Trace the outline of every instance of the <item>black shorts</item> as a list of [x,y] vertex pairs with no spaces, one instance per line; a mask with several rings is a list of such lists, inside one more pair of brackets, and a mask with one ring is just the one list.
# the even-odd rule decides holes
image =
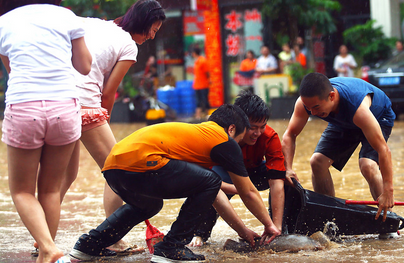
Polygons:
[[[341,171],[360,143],[363,144],[359,154],[359,158],[366,158],[371,159],[378,163],[379,159],[378,154],[371,146],[361,130],[341,130],[336,128],[332,125],[328,125],[322,134],[314,152],[316,153],[320,153],[333,160],[332,166]],[[380,126],[386,143],[391,133],[392,127]]]
[[198,108],[202,108],[204,110],[210,109],[209,100],[208,101],[209,88],[205,88],[207,89],[203,89],[195,90],[196,100],[196,104]]
[[[282,179],[284,180],[286,175],[286,171],[270,170],[268,171],[265,164],[264,160],[258,167],[247,169],[248,175],[250,179],[259,192],[265,190],[270,189],[268,180]],[[233,184],[229,174],[223,167],[219,166],[215,166],[211,169],[218,174],[225,183]]]

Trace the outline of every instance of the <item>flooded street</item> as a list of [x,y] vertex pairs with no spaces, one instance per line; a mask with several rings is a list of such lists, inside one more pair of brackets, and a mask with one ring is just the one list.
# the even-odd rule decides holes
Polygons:
[[[237,241],[237,234],[220,218],[213,231],[212,237],[209,241],[209,245],[202,248],[192,249],[197,253],[203,253],[209,262],[310,262],[404,262],[404,239],[401,235],[397,239],[379,240],[377,235],[371,235],[350,237],[337,247],[315,252],[283,253],[256,252],[249,254],[240,254],[222,250],[223,246],[228,237]],[[84,147],[82,147],[79,175],[67,194],[62,206],[61,219],[56,244],[65,254],[69,253],[79,236],[95,227],[104,220],[104,212],[102,202],[103,189],[105,181],[98,167]],[[0,143],[0,262],[36,262],[30,255],[34,240],[22,223],[13,204],[8,190],[6,148],[5,143]],[[336,196],[344,199],[363,200],[372,200],[366,181],[361,175],[358,166],[358,149],[348,163],[343,172],[331,169],[335,186]],[[325,122],[315,119],[309,123],[298,138],[294,168],[298,175],[303,187],[312,190],[309,160],[322,131],[326,126]],[[391,150],[393,158],[395,201],[404,201],[404,121],[396,121],[388,144]],[[151,223],[164,233],[168,231],[170,225],[175,219],[183,200],[165,200],[164,208],[159,214],[150,219]],[[234,197],[231,201],[240,216],[248,227],[260,234],[264,231],[262,226],[248,211],[238,197]],[[147,248],[145,240],[146,224],[140,223],[123,239],[130,243]],[[145,125],[140,123],[130,124],[115,124],[111,125],[118,141]],[[151,257],[148,251],[141,254],[117,258],[101,262],[149,262]],[[288,124],[288,120],[270,120],[269,124],[282,136]],[[404,216],[404,207],[397,206],[392,210],[399,215]],[[261,193],[266,206],[268,199],[268,190]]]

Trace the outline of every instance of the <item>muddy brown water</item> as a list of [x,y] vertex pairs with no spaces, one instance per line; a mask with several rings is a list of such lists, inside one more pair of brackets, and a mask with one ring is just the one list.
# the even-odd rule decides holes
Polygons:
[[[243,255],[228,251],[223,251],[223,245],[228,238],[236,240],[238,235],[220,218],[214,229],[209,245],[202,248],[192,249],[197,253],[203,253],[209,262],[324,262],[404,262],[404,238],[400,236],[394,239],[386,240],[379,240],[376,235],[351,236],[341,246],[320,251],[302,251],[298,253],[280,253],[258,252]],[[104,220],[104,215],[102,199],[104,180],[97,166],[85,149],[82,146],[80,168],[78,177],[67,194],[63,204],[59,229],[56,240],[57,245],[67,255],[80,235],[95,227]],[[21,221],[12,202],[8,189],[6,147],[4,143],[0,143],[0,262],[36,262],[29,254],[33,246],[33,239]],[[310,121],[298,138],[294,168],[297,172],[303,187],[312,190],[309,160],[321,133],[326,126],[325,122],[316,119]],[[335,186],[337,197],[356,200],[372,200],[367,184],[360,174],[358,166],[358,151],[356,151],[342,172],[331,170]],[[393,160],[395,201],[404,201],[404,165],[403,161],[404,153],[404,121],[396,121],[389,142]],[[164,207],[161,212],[149,221],[166,234],[171,224],[175,219],[184,200],[166,200]],[[262,226],[249,212],[238,198],[234,197],[231,202],[240,216],[248,227],[260,234],[264,231]],[[141,222],[123,239],[128,242],[146,247],[145,236],[146,225]],[[129,124],[113,124],[111,126],[118,141],[138,129],[145,125],[141,123]],[[150,253],[146,252],[141,254],[101,261],[104,262],[149,262],[151,257]],[[288,120],[270,120],[269,124],[282,136],[288,124]],[[404,217],[404,207],[396,206],[393,211]],[[267,206],[268,190],[260,193]]]

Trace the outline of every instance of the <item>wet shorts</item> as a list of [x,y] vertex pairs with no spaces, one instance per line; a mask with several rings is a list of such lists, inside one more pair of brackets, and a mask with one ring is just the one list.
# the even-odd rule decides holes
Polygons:
[[92,108],[82,107],[81,111],[82,123],[82,132],[84,132],[106,124],[110,116],[108,115],[108,111],[104,108]]
[[2,128],[2,141],[8,145],[13,147],[27,149],[36,149],[41,147],[45,144],[56,146],[66,145],[76,141],[81,137],[81,129],[80,106],[76,99],[63,101],[36,101],[7,105],[4,114],[4,118]]
[[[314,152],[322,154],[334,161],[332,165],[338,170],[341,171],[356,149],[360,142],[362,145],[362,147],[359,154],[359,158],[366,158],[371,159],[378,163],[379,159],[378,154],[371,146],[361,130],[342,130],[334,128],[335,127],[329,124],[322,134]],[[391,133],[392,127],[380,126],[386,143]]]

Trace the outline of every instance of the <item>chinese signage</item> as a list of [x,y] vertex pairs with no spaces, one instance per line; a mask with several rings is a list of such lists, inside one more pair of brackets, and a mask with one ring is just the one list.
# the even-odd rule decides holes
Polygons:
[[244,13],[233,10],[229,11],[224,17],[226,21],[224,28],[227,31],[229,31],[225,39],[226,51],[227,56],[235,57],[239,55],[244,55],[245,51],[251,49],[257,54],[258,54],[263,41],[261,32],[262,28],[262,19],[261,14],[256,8],[249,10],[245,10]]

